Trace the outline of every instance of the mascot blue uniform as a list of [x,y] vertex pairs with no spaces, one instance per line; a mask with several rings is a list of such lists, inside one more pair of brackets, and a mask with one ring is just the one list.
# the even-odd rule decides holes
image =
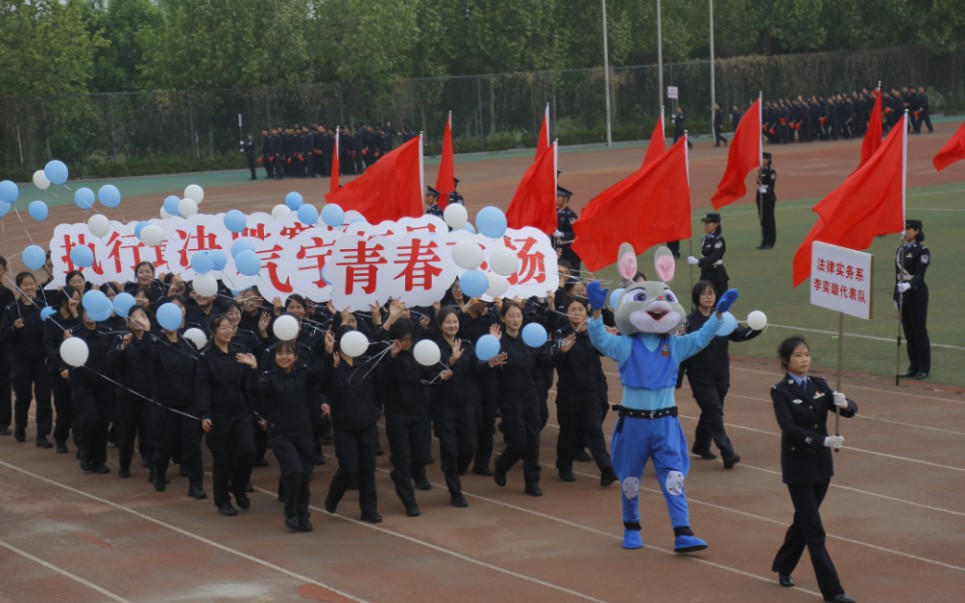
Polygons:
[[662,247],[657,250],[655,265],[660,281],[633,282],[637,271],[636,255],[629,244],[624,243],[619,250],[618,270],[624,281],[625,289],[615,305],[615,321],[621,335],[612,335],[605,330],[600,314],[608,293],[598,282],[591,282],[587,290],[594,315],[587,321],[590,341],[602,353],[618,362],[621,381],[624,387],[618,420],[612,440],[611,454],[614,468],[622,484],[622,507],[624,530],[623,547],[629,549],[642,548],[639,503],[640,483],[647,460],[652,458],[675,533],[675,552],[683,553],[707,549],[707,543],[694,535],[690,528],[688,507],[683,484],[689,469],[688,448],[677,415],[674,393],[679,364],[709,345],[722,323],[721,316],[738,296],[733,288],[722,295],[716,310],[700,330],[682,336],[674,335],[685,320],[685,310],[666,283],[673,278],[675,263],[669,248]]

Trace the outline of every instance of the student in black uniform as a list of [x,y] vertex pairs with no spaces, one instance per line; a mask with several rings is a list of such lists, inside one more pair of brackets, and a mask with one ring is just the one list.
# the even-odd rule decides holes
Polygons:
[[765,151],[762,155],[764,163],[758,173],[757,180],[758,190],[756,196],[756,200],[762,232],[762,240],[757,249],[762,250],[772,249],[776,242],[776,233],[775,210],[776,200],[775,187],[777,175],[772,166],[772,154]]
[[[707,460],[718,458],[710,450],[712,441],[722,453],[724,468],[730,469],[741,460],[725,431],[723,416],[724,400],[729,389],[729,341],[740,342],[756,338],[762,331],[738,326],[728,337],[715,337],[707,347],[685,361],[681,366],[678,375],[678,387],[686,373],[695,399],[701,410],[691,450],[693,454]],[[710,281],[702,280],[695,284],[692,293],[693,310],[687,317],[685,327],[687,333],[698,331],[712,314],[717,302],[716,285]]]
[[806,546],[814,567],[820,591],[826,601],[838,603],[854,603],[854,599],[846,595],[825,545],[825,533],[820,517],[819,508],[827,492],[833,472],[832,448],[838,449],[843,446],[844,436],[829,435],[826,426],[829,413],[834,411],[845,417],[852,417],[859,411],[855,402],[832,390],[824,379],[808,376],[811,360],[809,346],[803,337],[793,336],[783,340],[778,349],[779,357],[787,375],[770,390],[777,421],[782,433],[781,444],[782,477],[789,491],[794,510],[794,519],[772,564],[772,571],[778,573],[780,586],[793,587],[792,574]]
[[[44,326],[44,344],[47,351],[47,367],[50,373],[53,402],[56,413],[53,434],[57,452],[63,454],[68,452],[66,443],[73,429],[73,411],[68,376],[68,367],[60,357],[60,346],[64,340],[64,332],[72,329],[79,323],[80,317],[81,292],[69,285],[62,288],[59,296],[50,296],[51,301],[58,311],[46,320]],[[77,441],[76,430],[73,430],[75,445]]]
[[929,296],[928,287],[924,280],[926,270],[930,264],[930,251],[923,243],[925,236],[922,230],[922,221],[911,219],[906,221],[902,245],[896,250],[896,284],[894,298],[900,310],[902,326],[907,343],[907,352],[909,359],[909,368],[901,377],[909,377],[919,380],[927,378],[930,371],[930,342],[927,329],[927,316]]
[[0,336],[10,354],[14,397],[14,437],[19,442],[24,442],[31,399],[36,401],[36,446],[43,448],[51,448],[47,436],[51,431],[52,416],[50,375],[45,364],[44,325],[40,315],[45,303],[35,297],[38,293],[37,281],[32,272],[23,271],[16,275],[15,284],[19,294],[17,300],[10,303],[4,308],[0,329]]
[[90,318],[86,310],[82,310],[80,323],[70,331],[70,336],[83,339],[89,351],[88,359],[83,367],[72,367],[68,369],[68,379],[80,448],[80,466],[83,472],[105,474],[110,472],[106,464],[107,456],[108,429],[113,417],[114,408],[113,385],[101,376],[110,374],[108,355],[113,336],[98,330],[98,323]]
[[[485,370],[473,374],[479,394],[479,402],[475,416],[477,429],[476,452],[473,464],[473,473],[485,476],[494,475],[490,465],[494,447],[493,438],[498,410],[498,385],[494,371]],[[498,320],[492,306],[478,297],[466,300],[465,308],[459,315],[459,337],[474,347],[480,336],[491,333]]]
[[[252,382],[252,395],[260,415],[267,421],[269,442],[279,464],[285,497],[284,515],[286,527],[295,531],[306,532],[313,531],[309,513],[310,495],[309,485],[315,462],[312,441],[311,406],[317,406],[317,396],[319,369],[313,369],[300,360],[298,345],[293,341],[282,341],[274,348],[271,369],[262,372],[259,378]],[[254,356],[249,354],[243,357],[243,364],[256,371],[258,366]]]
[[254,435],[246,392],[248,381],[253,377],[242,363],[247,362],[246,353],[233,342],[234,328],[224,314],[218,314],[211,321],[212,338],[201,353],[197,364],[196,383],[196,402],[213,459],[212,476],[214,502],[220,514],[227,516],[237,515],[237,511],[230,501],[229,494],[233,494],[236,503],[242,510],[251,507],[245,489],[249,482],[255,455]]
[[705,234],[701,241],[700,257],[688,256],[688,264],[698,266],[700,270],[700,280],[712,282],[715,293],[718,298],[728,289],[729,276],[723,264],[723,257],[726,251],[726,244],[722,236],[722,230],[720,224],[721,218],[719,213],[708,213],[700,219],[704,226]]
[[[145,337],[150,337],[150,322],[146,313],[142,308],[135,306],[130,310],[127,322],[128,333],[116,336],[107,355],[112,371],[120,385],[115,387],[115,402],[114,427],[117,431],[119,455],[119,478],[130,478],[130,467],[133,456],[135,438],[153,440],[145,435],[149,429],[151,409],[146,406],[145,396],[150,399],[152,391],[151,366],[143,360],[140,349]],[[139,441],[139,448],[146,455],[142,463],[149,468],[153,457],[153,441]],[[179,374],[176,378],[185,378]]]
[[334,513],[350,483],[357,482],[362,521],[379,524],[383,520],[378,510],[375,476],[377,436],[377,423],[380,411],[375,385],[379,366],[374,367],[362,357],[352,358],[338,348],[344,335],[354,329],[346,324],[336,328],[334,341],[326,339],[326,349],[337,351],[331,361],[324,364],[323,387],[329,402],[323,406],[323,413],[331,416],[334,430],[335,451],[338,462],[338,468],[333,476],[324,502],[326,511]]
[[503,326],[494,328],[493,334],[500,339],[500,353],[487,362],[497,375],[499,406],[507,448],[495,459],[494,481],[501,487],[506,485],[507,472],[521,459],[524,463],[525,492],[532,496],[542,496],[543,492],[539,485],[540,477],[539,453],[541,424],[539,390],[541,383],[540,367],[552,364],[552,357],[527,346],[522,339],[523,313],[521,306],[516,301],[503,301],[500,311]]
[[124,291],[136,296],[136,292],[140,290],[144,292],[151,304],[155,304],[160,299],[164,298],[167,294],[167,288],[159,280],[155,278],[155,270],[153,264],[146,261],[142,261],[135,267],[135,281],[126,283],[124,289]]
[[585,298],[571,297],[565,307],[568,325],[554,332],[552,341],[559,346],[554,355],[554,359],[559,380],[556,401],[559,430],[556,465],[561,479],[565,481],[576,481],[572,467],[575,456],[587,445],[601,473],[600,482],[602,486],[608,486],[617,480],[607,448],[602,428],[603,408],[608,405],[607,386],[599,353],[589,340],[586,328],[589,306]]
[[[10,426],[12,422],[11,373],[9,345],[5,339],[0,336],[0,435],[11,435]],[[0,255],[0,312],[16,300],[14,294],[5,284],[8,265],[6,258]]]

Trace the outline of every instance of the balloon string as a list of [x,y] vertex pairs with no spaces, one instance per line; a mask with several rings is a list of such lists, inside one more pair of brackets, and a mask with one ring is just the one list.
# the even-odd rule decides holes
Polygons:
[[197,421],[201,422],[201,419],[188,413],[179,410],[156,401],[112,379],[85,365],[72,368],[83,368],[96,375],[136,396],[141,398],[159,407],[183,416]]
[[[367,358],[363,361],[363,364],[355,369],[349,379],[349,384],[357,386],[368,377],[382,359],[391,351],[392,344],[390,341],[389,344],[386,348],[375,355]],[[360,369],[364,368],[366,364],[371,364],[372,365],[359,380],[353,384],[353,379]]]
[[32,244],[36,244],[33,239],[29,231],[26,227],[24,223],[17,207],[13,205],[13,208],[18,218],[25,233]]

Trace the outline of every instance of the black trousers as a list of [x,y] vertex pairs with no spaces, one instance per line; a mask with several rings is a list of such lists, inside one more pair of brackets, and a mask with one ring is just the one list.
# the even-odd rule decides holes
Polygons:
[[602,428],[602,408],[597,396],[591,394],[565,393],[561,391],[556,398],[557,420],[560,428],[556,450],[557,454],[556,467],[561,471],[571,470],[575,456],[586,445],[601,472],[612,465]]
[[723,265],[712,265],[701,268],[700,279],[712,282],[716,297],[719,300],[728,287],[729,280],[729,276]]
[[715,378],[689,378],[689,383],[701,412],[696,428],[693,450],[698,451],[709,451],[711,442],[715,443],[725,459],[735,455],[733,446],[724,429],[723,410],[724,400],[729,388],[729,375],[723,375]]
[[798,563],[806,546],[811,558],[820,590],[825,599],[830,599],[844,592],[832,561],[825,547],[826,536],[819,513],[819,508],[827,492],[830,480],[817,484],[787,484],[795,512],[792,525],[788,528],[785,539],[772,564],[772,571],[785,575],[790,575]]
[[385,425],[390,451],[390,461],[393,467],[390,474],[398,496],[406,507],[416,505],[412,479],[425,479],[425,468],[430,452],[431,437],[428,411],[423,410],[414,412],[400,412],[386,408],[385,413]]
[[715,141],[715,146],[719,146],[722,141],[726,147],[727,143],[727,139],[722,136],[721,131],[721,127],[715,125],[714,129]]
[[15,399],[14,408],[14,421],[16,430],[22,432],[26,430],[31,399],[36,401],[36,419],[37,437],[45,436],[51,433],[52,423],[51,395],[50,374],[44,362],[23,359],[13,356],[11,360],[12,368],[12,380]]
[[462,494],[460,477],[467,470],[477,450],[475,406],[474,402],[463,399],[454,401],[433,401],[433,426],[439,442],[441,467],[450,496]]
[[9,427],[12,422],[12,377],[11,379],[12,372],[9,351],[6,347],[0,348],[0,427]]
[[256,160],[253,154],[251,155],[247,155],[247,161],[248,167],[250,171],[250,176],[252,180],[257,179],[256,166]]
[[[177,456],[180,460],[181,466],[187,473],[190,485],[202,486],[203,480],[201,441],[202,430],[200,424],[197,420],[176,413],[164,407],[152,405],[150,409],[145,409],[145,413],[151,416],[151,426],[148,437],[151,441],[152,457],[151,466],[156,479],[164,480],[172,457]],[[246,486],[247,481],[241,485]]]
[[353,481],[357,481],[360,508],[363,515],[377,514],[377,497],[375,483],[375,453],[377,442],[377,426],[372,425],[357,429],[344,429],[338,425],[334,425],[334,441],[338,467],[329,486],[328,497],[336,503],[340,501],[348,487]]
[[495,461],[496,468],[507,471],[521,459],[524,463],[524,478],[527,485],[539,483],[540,477],[539,452],[540,444],[540,404],[537,395],[530,398],[522,397],[512,397],[501,400],[499,405],[502,421],[502,426],[507,446]]
[[81,461],[95,467],[106,463],[107,457],[108,428],[112,420],[113,408],[114,401],[110,385],[105,380],[103,386],[75,385],[71,387],[71,398],[76,419],[76,427],[79,440],[80,456]]
[[493,382],[484,382],[479,384],[480,388],[480,397],[476,411],[477,438],[476,439],[477,445],[474,463],[475,469],[483,469],[488,468],[494,449],[493,437],[494,433],[498,407],[498,393]]
[[75,426],[75,420],[73,409],[71,391],[68,381],[58,374],[50,373],[53,398],[53,404],[56,411],[56,417],[53,432],[54,441],[59,445],[65,445],[72,432],[75,445],[79,445],[79,440]]
[[285,517],[305,521],[309,519],[310,490],[309,486],[314,468],[314,456],[310,430],[304,430],[300,433],[281,433],[271,432],[269,436],[271,448],[279,464],[281,474],[280,479],[285,496],[284,511]]
[[213,427],[207,434],[207,445],[212,454],[212,476],[214,504],[220,506],[230,502],[229,493],[237,496],[244,496],[246,487],[250,479],[255,454],[254,431],[250,417],[246,415],[239,416],[215,416],[211,418]]
[[274,178],[274,163],[269,160],[270,156],[264,153],[262,157],[263,161],[263,166],[266,172],[266,178]]
[[907,344],[907,352],[909,359],[909,371],[930,373],[930,341],[927,329],[927,316],[928,304],[926,303],[914,304],[902,303],[901,316],[902,326]]
[[762,231],[762,235],[761,246],[768,247],[773,247],[776,242],[776,229],[775,212],[776,198],[771,195],[765,195],[757,194],[757,205]]
[[145,436],[147,429],[149,410],[145,406],[146,402],[142,398],[124,390],[118,389],[115,393],[116,406],[113,421],[117,434],[117,443],[119,450],[119,466],[123,469],[129,469],[132,461],[135,442],[137,439],[139,450],[146,459],[153,458],[149,452],[151,444]]

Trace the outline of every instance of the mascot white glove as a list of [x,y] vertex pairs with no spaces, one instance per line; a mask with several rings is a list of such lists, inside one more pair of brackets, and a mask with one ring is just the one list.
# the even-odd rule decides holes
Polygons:
[[827,436],[824,441],[824,446],[830,448],[839,449],[842,447],[845,440],[843,436],[837,435],[832,436]]
[[688,256],[687,261],[689,265],[699,265],[699,259],[693,256]]
[[897,289],[899,293],[904,293],[908,291],[911,287],[910,283],[904,282],[902,282],[897,284]]
[[846,397],[842,392],[833,392],[833,397],[834,405],[842,409],[848,409],[848,402]]

